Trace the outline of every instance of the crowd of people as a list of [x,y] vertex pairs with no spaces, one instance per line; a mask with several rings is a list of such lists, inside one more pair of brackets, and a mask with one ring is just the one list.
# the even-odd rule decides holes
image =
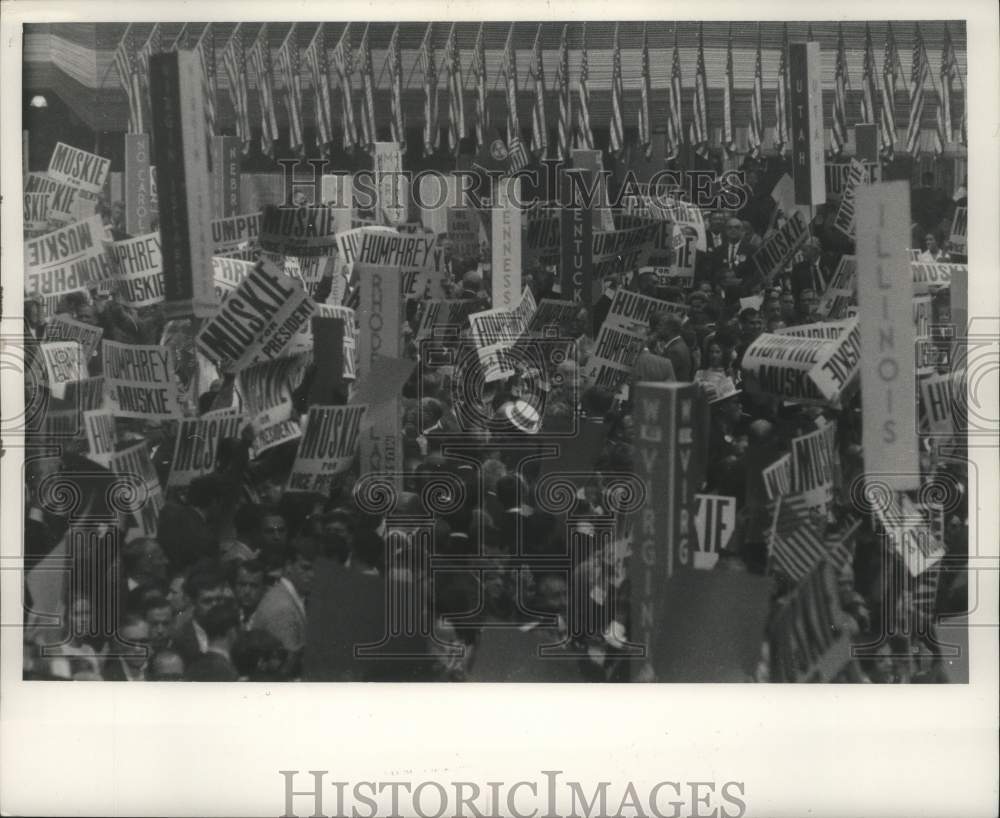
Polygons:
[[[152,536],[121,537],[116,549],[73,555],[101,575],[100,592],[67,589],[61,600],[65,628],[26,626],[24,678],[135,681],[280,681],[329,678],[475,680],[485,635],[496,622],[523,629],[527,610],[534,626],[579,651],[572,668],[582,681],[628,681],[636,676],[623,648],[630,630],[629,532],[613,508],[610,479],[636,470],[634,397],[639,382],[703,383],[711,417],[703,493],[736,498],[738,527],[715,570],[768,574],[773,505],[766,497],[761,472],[789,451],[792,439],[835,422],[841,473],[826,524],[860,514],[850,495],[851,478],[863,472],[861,397],[856,390],[839,408],[786,402],[757,388],[741,367],[745,351],[759,335],[827,319],[816,311],[842,256],[853,252],[853,242],[834,227],[838,199],[815,209],[808,239],[793,262],[768,282],[755,273],[752,256],[784,220],[769,192],[785,169],[773,159],[769,170],[751,168],[752,194],[741,211],[705,210],[706,240],[693,280],[678,282],[651,270],[625,269],[603,276],[603,295],[561,324],[558,349],[540,379],[522,371],[479,392],[491,423],[470,429],[461,367],[422,360],[402,390],[403,488],[391,515],[374,513],[359,498],[359,465],[336,477],[327,496],[286,492],[298,442],[284,444],[252,457],[253,427],[219,445],[215,469],[183,487],[167,486],[177,426],[173,421],[116,420],[119,447],[145,440],[166,498]],[[838,681],[940,681],[946,679],[932,629],[901,630],[893,622],[913,614],[914,599],[890,594],[884,545],[869,511],[837,580],[847,629],[858,644],[880,645],[837,673]],[[323,638],[331,572],[361,588],[408,586],[422,609],[413,615],[429,622],[423,656],[331,676],[312,653]],[[611,390],[592,384],[588,363],[615,294],[625,288],[665,302],[665,310],[651,315],[646,342],[623,389]],[[62,456],[28,463],[25,516],[25,555],[29,575],[65,540],[72,522],[44,503],[38,488],[47,473],[93,472],[80,438],[63,443]],[[160,304],[139,309],[96,290],[63,298],[54,312],[103,329],[103,339],[130,344],[160,344],[168,327]],[[955,199],[933,187],[931,177],[913,188],[913,245],[922,260],[946,261]],[[531,453],[554,441],[560,460],[582,466],[575,503],[569,515],[548,511],[536,490],[548,467]],[[447,295],[490,308],[489,257],[449,256]],[[964,574],[941,572],[932,607],[922,609],[924,618],[966,610]],[[962,461],[940,457],[930,437],[920,438],[923,474],[948,473],[958,487],[968,481]],[[968,511],[961,503],[946,514],[944,540],[950,559],[967,553]],[[522,278],[536,300],[558,297],[559,268],[535,264]],[[192,403],[196,413],[229,404],[233,378],[220,377]],[[579,625],[569,601],[580,592],[604,609],[602,630]],[[43,304],[25,300],[25,333],[33,342],[45,337]],[[428,511],[426,489],[442,476],[454,502],[444,511]],[[777,680],[763,634],[759,663],[745,674],[745,681]],[[431,558],[482,557],[475,570],[431,571]],[[408,355],[418,359],[419,298],[407,307]],[[293,386],[294,412],[305,415],[311,368]],[[126,238],[120,205],[100,208],[116,239]],[[936,325],[949,321],[949,293],[945,288],[932,296]],[[779,611],[794,587],[776,575],[771,612]],[[423,514],[429,538],[397,536]],[[467,327],[453,342],[457,360],[472,347]],[[99,345],[87,365],[92,378],[103,371]],[[558,437],[574,424],[594,436]],[[617,532],[609,541],[597,536],[606,523]],[[578,555],[568,567],[552,560],[566,554]],[[29,583],[26,610],[39,609]],[[449,445],[458,442],[469,457],[456,457]]]

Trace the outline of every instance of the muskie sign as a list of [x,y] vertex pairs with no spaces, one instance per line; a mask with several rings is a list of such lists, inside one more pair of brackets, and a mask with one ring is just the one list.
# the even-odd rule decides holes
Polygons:
[[219,445],[223,439],[239,437],[240,432],[246,421],[242,415],[233,413],[181,419],[179,424],[174,447],[170,473],[167,482],[167,486],[186,486],[196,477],[212,472],[215,466]]
[[56,295],[90,287],[113,276],[115,267],[105,248],[103,224],[99,216],[95,216],[30,240],[24,243],[25,285],[25,294]]
[[315,309],[315,304],[305,293],[301,283],[283,274],[270,273],[261,267],[251,272],[225,300],[215,317],[206,323],[197,339],[198,349],[210,359],[235,370],[256,362],[272,360],[280,356],[287,344],[310,318]]

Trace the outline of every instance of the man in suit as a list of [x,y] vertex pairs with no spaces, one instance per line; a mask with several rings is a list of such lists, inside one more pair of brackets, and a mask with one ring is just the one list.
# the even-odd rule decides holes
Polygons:
[[313,582],[315,572],[314,565],[318,550],[316,543],[311,539],[299,536],[286,548],[281,578],[264,595],[251,620],[251,627],[269,632],[279,640],[288,652],[289,671],[298,665],[305,645],[307,616],[306,604]]
[[726,240],[725,233],[726,217],[722,211],[716,210],[711,213],[706,234],[706,249],[709,254],[724,244]]
[[185,592],[192,602],[191,617],[180,625],[173,641],[173,646],[189,666],[208,649],[208,637],[204,627],[205,619],[210,610],[222,603],[226,597],[227,591],[225,578],[215,570],[207,568],[194,571],[185,581]]
[[819,294],[825,292],[829,283],[834,268],[831,264],[835,257],[828,257],[822,251],[820,242],[816,237],[812,237],[807,240],[802,249],[803,260],[793,266],[791,273],[791,288],[794,293],[798,293],[805,289],[810,289]]
[[119,630],[119,637],[113,645],[109,645],[105,652],[102,678],[106,681],[146,681],[146,668],[149,652],[149,626],[138,614],[127,614]]
[[753,268],[750,259],[755,250],[744,237],[744,228],[741,220],[734,216],[726,220],[725,241],[710,253],[708,265],[708,273],[713,284],[725,288],[728,302],[735,302],[741,294],[746,294],[753,279]]
[[231,659],[231,652],[240,631],[240,622],[238,609],[234,600],[226,599],[220,604],[211,609],[204,618],[204,627],[208,641],[206,651],[187,668],[186,678],[190,681],[238,681],[239,675]]
[[255,560],[249,560],[236,563],[231,567],[233,580],[232,585],[239,610],[241,626],[244,630],[248,629],[250,621],[260,602],[263,597],[265,588],[265,569],[262,563]]
[[675,379],[681,382],[690,382],[693,377],[693,364],[690,349],[681,334],[681,320],[676,314],[667,312],[654,314],[651,319],[652,338],[650,344],[650,351],[656,354],[669,359],[673,368]]
[[157,531],[158,539],[171,565],[184,568],[203,558],[214,558],[218,556],[219,544],[216,528],[225,500],[228,489],[218,475],[211,474],[195,478],[189,487],[187,495],[188,504],[167,503],[160,512]]

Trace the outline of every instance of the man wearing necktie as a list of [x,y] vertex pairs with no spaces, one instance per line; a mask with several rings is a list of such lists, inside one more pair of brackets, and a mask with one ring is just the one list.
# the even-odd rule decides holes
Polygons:
[[748,290],[754,274],[750,260],[753,250],[749,242],[744,239],[742,222],[734,216],[727,220],[725,230],[725,241],[711,253],[710,275],[714,285],[724,288],[728,302],[733,303]]
[[813,237],[807,240],[802,249],[803,260],[793,266],[791,276],[792,291],[797,294],[804,289],[812,289],[816,294],[821,294],[826,291],[830,273],[830,269],[824,261],[819,240]]

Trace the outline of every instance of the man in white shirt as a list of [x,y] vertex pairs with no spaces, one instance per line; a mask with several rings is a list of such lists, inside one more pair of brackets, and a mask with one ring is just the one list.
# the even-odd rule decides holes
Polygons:
[[281,577],[264,595],[251,620],[251,627],[265,630],[277,638],[289,654],[288,670],[293,673],[297,668],[306,640],[307,611],[306,604],[315,575],[314,564],[318,549],[316,543],[312,539],[298,538],[286,549]]

